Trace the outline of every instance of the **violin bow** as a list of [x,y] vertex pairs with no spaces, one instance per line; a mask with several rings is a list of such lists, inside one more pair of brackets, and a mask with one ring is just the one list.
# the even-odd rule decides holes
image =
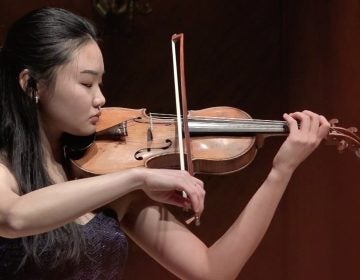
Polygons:
[[[194,169],[192,159],[191,147],[190,142],[190,134],[188,124],[188,118],[187,99],[185,81],[184,49],[184,33],[178,34],[173,34],[171,39],[172,47],[173,68],[175,91],[176,110],[177,122],[178,141],[179,145],[180,167],[181,170],[185,170],[184,150],[183,135],[184,137],[185,144],[186,150],[186,156],[187,170],[190,175],[194,175]],[[179,59],[180,65],[180,75],[181,97],[181,106],[180,103],[179,88],[178,71],[176,49],[176,44],[180,42],[180,55]],[[186,223],[189,224],[195,220],[195,225],[198,226],[200,225],[200,219],[197,215],[187,220]],[[183,196],[187,198],[187,194],[183,192]],[[180,108],[180,107],[182,108],[182,113]],[[184,131],[181,131],[183,127]]]
[[[188,127],[188,116],[187,101],[185,81],[184,51],[184,37],[183,32],[179,34],[173,34],[171,39],[172,43],[173,66],[174,78],[175,90],[176,110],[177,122],[179,146],[180,158],[180,164],[181,170],[185,170],[184,152],[182,134],[183,136],[182,127],[184,128],[184,137],[186,149],[187,159],[187,168],[188,172],[192,175],[194,174],[194,170],[191,156],[190,135]],[[181,104],[180,106],[179,90],[178,71],[176,51],[176,43],[180,41],[180,75],[181,97]],[[181,111],[180,107],[182,107],[182,121],[181,118]]]

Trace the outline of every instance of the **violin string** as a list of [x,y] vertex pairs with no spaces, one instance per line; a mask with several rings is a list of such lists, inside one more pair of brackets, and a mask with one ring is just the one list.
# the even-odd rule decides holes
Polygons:
[[[174,136],[172,137],[167,136],[161,137],[156,137],[156,140],[152,138],[151,142],[152,148],[160,148],[169,144],[165,141],[169,139],[172,140],[173,144],[176,144],[172,148],[176,150],[178,145],[176,140],[175,131],[174,132]],[[146,138],[143,140],[139,140],[138,136],[134,137],[131,137],[131,135],[127,135],[126,138],[126,142],[129,144],[139,144],[143,143],[145,148],[146,147],[148,142]],[[135,127],[133,126],[144,124],[144,122],[139,122],[139,119],[138,119],[127,120],[126,124],[128,128]],[[169,121],[173,124],[175,123],[175,119],[167,117],[165,118],[159,118],[162,120]],[[257,132],[258,126],[252,127],[250,126],[245,128],[251,130],[249,131]],[[152,115],[151,121],[148,125],[152,125],[157,122],[154,119],[154,115]],[[267,127],[271,133],[271,128],[279,128],[277,127]],[[157,129],[153,127],[152,129],[155,129],[155,133]],[[265,128],[264,130],[260,132],[266,132]]]
[[[263,132],[267,131],[271,132],[272,129],[277,129],[281,128],[282,129],[286,126],[286,122],[278,121],[274,122],[265,120],[265,122],[262,120],[258,120],[247,122],[242,122],[244,121],[239,119],[235,119],[229,120],[230,119],[221,118],[221,121],[220,122],[218,118],[212,119],[211,118],[212,122],[213,125],[215,120],[216,120],[215,124],[224,124],[225,126],[229,124],[234,125],[240,126],[242,129],[248,129],[258,133],[259,129]],[[172,118],[166,117],[161,116],[163,117],[157,119],[163,121],[168,122],[173,125],[176,121]],[[139,123],[139,120],[134,119],[131,123],[128,121],[126,126],[130,127]],[[153,114],[151,118],[150,126],[153,126],[154,119]],[[206,117],[205,121],[210,121]],[[204,118],[200,118],[200,120],[204,120]],[[199,120],[198,118],[194,120]],[[151,128],[153,131],[153,127]]]
[[[283,121],[269,120],[249,119],[232,118],[218,117],[191,117],[190,120],[201,120],[208,121],[206,120],[213,121],[219,121],[238,122],[253,122],[272,123],[276,123],[283,124],[287,122]],[[153,116],[155,116],[160,119],[169,119],[169,120],[173,119],[173,115],[167,114],[153,114]]]
[[[219,117],[198,117],[194,116],[196,117],[190,117],[189,120],[208,121],[215,121],[222,122],[237,123],[242,124],[240,123],[261,124],[266,124],[283,125],[287,125],[287,121],[271,120],[250,119],[231,118]],[[174,116],[173,114],[167,114],[155,113],[157,114],[152,114],[152,116],[162,120],[171,120],[175,117]]]
[[[277,133],[279,129],[279,126],[271,126],[267,125],[263,127],[256,125],[258,126],[246,125],[248,126],[243,126],[238,129],[242,129],[246,130],[242,132],[246,132],[263,133],[270,132],[274,132],[274,128],[275,129]],[[138,121],[140,120],[133,119],[135,120],[131,120],[127,121],[127,126],[128,128],[141,124],[145,124]],[[175,124],[175,120],[171,119],[165,119],[171,121],[171,124]],[[165,137],[162,139],[156,138],[160,141],[161,141],[166,139],[170,137]],[[152,127],[152,132],[156,131],[156,128]],[[154,121],[153,117],[152,120],[150,124],[154,122]],[[127,141],[129,140],[127,137]],[[283,126],[280,127],[283,128]],[[211,129],[211,127],[208,128]],[[248,130],[250,131],[245,131]]]

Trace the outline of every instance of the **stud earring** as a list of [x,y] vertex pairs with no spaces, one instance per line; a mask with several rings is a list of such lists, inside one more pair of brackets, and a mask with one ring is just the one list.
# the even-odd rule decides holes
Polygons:
[[35,97],[35,103],[38,104],[39,100],[39,98],[37,94]]

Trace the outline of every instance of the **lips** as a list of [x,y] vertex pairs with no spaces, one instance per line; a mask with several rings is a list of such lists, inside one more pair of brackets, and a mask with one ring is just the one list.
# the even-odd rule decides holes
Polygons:
[[96,124],[99,120],[101,113],[102,112],[98,112],[98,113],[90,117],[90,119],[91,123]]
[[92,116],[91,117],[91,118],[95,117],[99,118],[101,115],[101,111],[98,112],[98,113]]

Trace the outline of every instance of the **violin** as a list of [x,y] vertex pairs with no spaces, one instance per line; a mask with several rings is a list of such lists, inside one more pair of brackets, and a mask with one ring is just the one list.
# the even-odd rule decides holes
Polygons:
[[[135,167],[164,168],[179,169],[179,157],[178,124],[174,115],[160,114],[147,114],[145,109],[134,109],[115,107],[102,108],[102,113],[95,133],[87,145],[77,145],[67,148],[69,154],[73,157],[72,162],[76,176],[79,177],[99,175]],[[270,136],[285,136],[290,132],[286,121],[252,119],[248,113],[236,108],[223,106],[188,111],[188,126],[190,138],[191,155],[187,155],[193,163],[194,173],[221,175],[236,172],[248,166],[254,159],[258,150],[263,144],[265,139]],[[323,141],[330,145],[335,145],[340,152],[348,149],[360,157],[360,138],[355,127],[345,128],[335,126],[339,121],[335,119],[330,121],[331,125],[328,136]],[[185,147],[184,154],[188,153]]]
[[[84,141],[76,142],[66,147],[66,153],[72,157],[73,169],[77,177],[105,174],[129,168],[139,167],[185,169],[192,175],[196,173],[213,174],[227,174],[241,170],[252,162],[256,155],[258,148],[262,146],[265,138],[271,136],[288,134],[289,129],[285,121],[260,120],[252,119],[249,114],[239,109],[231,107],[217,107],[188,111],[186,97],[184,57],[184,37],[182,33],[172,35],[173,68],[177,111],[176,115],[155,114],[147,114],[145,109],[134,109],[110,107],[102,109],[102,114],[97,126],[96,133]],[[331,127],[326,140],[329,144],[336,145],[339,151],[352,150],[360,157],[360,138],[354,133],[358,130],[353,127],[347,129],[335,126],[339,121],[335,119],[331,121]],[[176,48],[178,42],[180,46],[180,79],[182,103],[180,105],[180,96]],[[185,165],[184,159],[185,155],[187,160]]]

